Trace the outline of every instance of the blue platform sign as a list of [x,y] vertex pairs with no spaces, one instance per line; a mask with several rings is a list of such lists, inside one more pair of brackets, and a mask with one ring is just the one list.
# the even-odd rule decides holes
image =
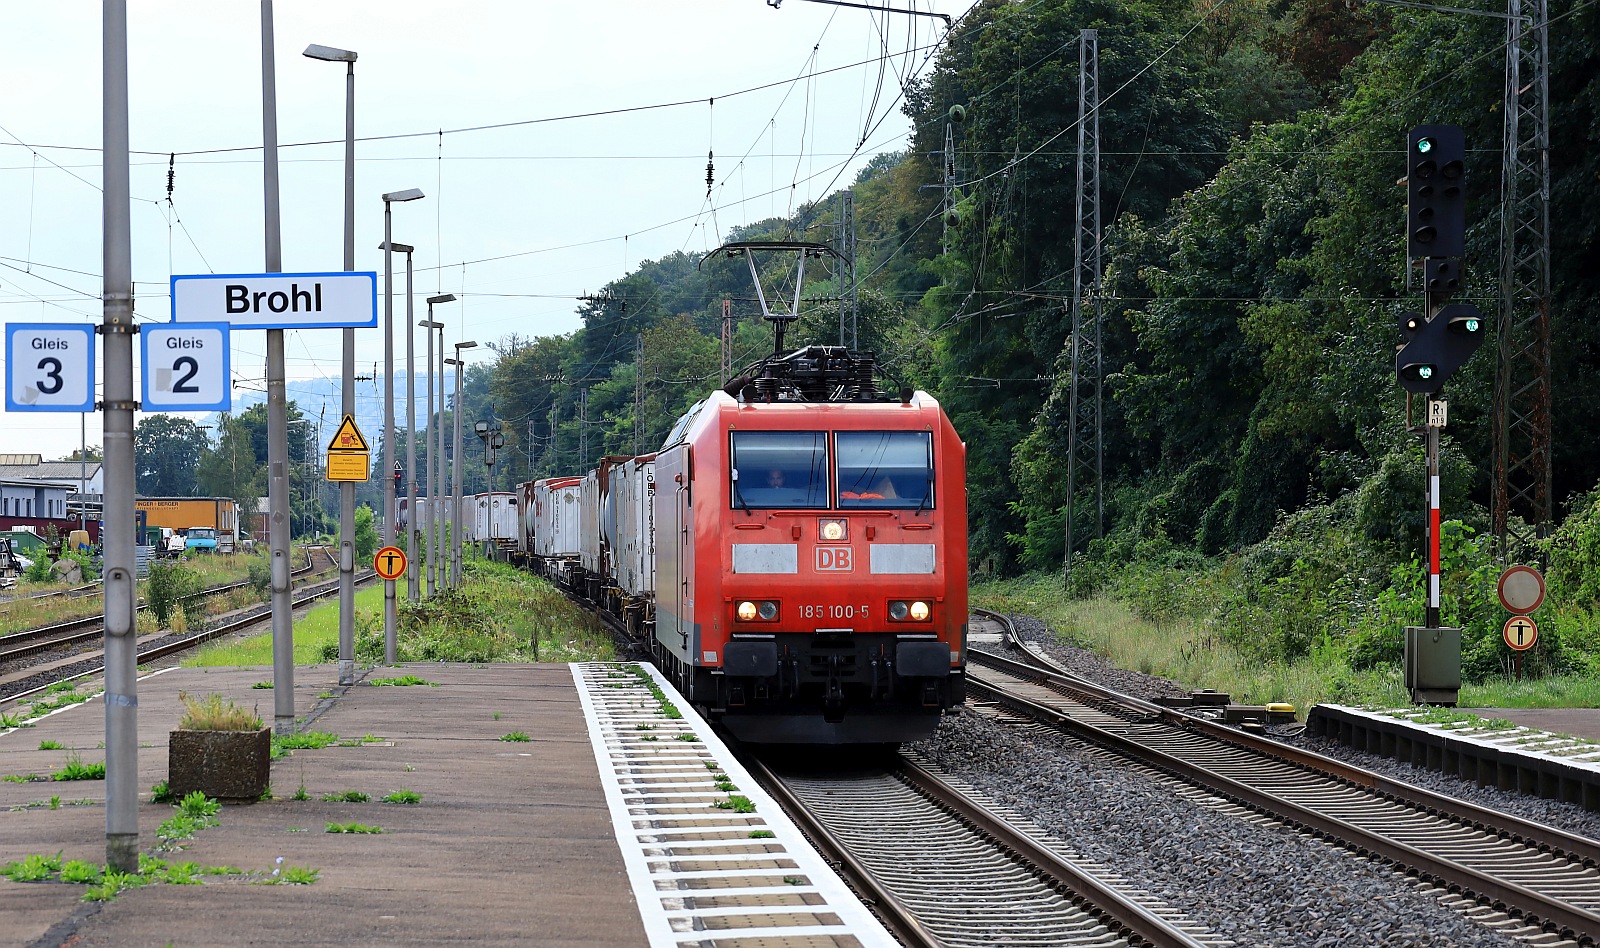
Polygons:
[[140,333],[143,395],[141,406],[144,411],[228,411],[231,407],[231,365],[228,323],[172,323],[168,324],[146,324]]
[[6,328],[6,410],[18,412],[93,412],[95,408],[95,345],[93,324],[8,324]]
[[227,323],[234,329],[372,328],[377,326],[376,272],[172,275],[171,284],[173,323]]

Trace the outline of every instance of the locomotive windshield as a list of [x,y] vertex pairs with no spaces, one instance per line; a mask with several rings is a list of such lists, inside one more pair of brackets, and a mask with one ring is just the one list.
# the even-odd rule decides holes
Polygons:
[[732,466],[730,496],[732,506],[754,508],[826,508],[828,500],[827,473],[829,469],[826,433],[821,432],[763,431],[759,432],[734,432],[732,436]]
[[841,432],[837,436],[839,507],[889,509],[933,507],[932,433],[913,431],[873,432]]

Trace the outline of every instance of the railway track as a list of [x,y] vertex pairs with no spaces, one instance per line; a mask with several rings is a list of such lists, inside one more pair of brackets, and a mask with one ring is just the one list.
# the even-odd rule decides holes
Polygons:
[[[137,654],[137,662],[141,664],[178,654],[218,638],[243,631],[261,623],[271,616],[270,604],[262,604],[202,632],[166,640],[140,648]],[[103,672],[103,653],[99,649],[82,653],[80,660],[72,663],[71,672],[39,685],[12,692],[0,693],[0,701],[9,701],[28,697],[47,690],[56,683],[92,677]],[[304,585],[292,595],[292,608],[298,608],[338,594],[339,580],[336,576],[316,583]],[[371,570],[355,574],[355,582],[358,587],[371,582],[378,575]],[[103,630],[85,634],[91,638],[103,637]],[[330,556],[331,561],[337,566],[337,558]],[[210,590],[201,595],[214,594],[216,590]],[[295,572],[303,573],[308,567]]]
[[1193,930],[1194,926],[1148,897],[1141,897],[1103,867],[1064,857],[1035,837],[1041,833],[994,812],[907,757],[897,758],[887,766],[851,771],[805,772],[749,760],[745,762],[906,945],[918,946],[1062,945],[1197,948],[1226,943]]
[[[1449,798],[1337,761],[1218,725],[1178,711],[1113,693],[1091,682],[1048,668],[1038,655],[1024,663],[975,648],[969,655],[969,693],[1175,777],[1191,785],[1516,918],[1555,937],[1591,945],[1600,940],[1600,842]],[[1007,632],[1008,621],[993,613],[982,613],[973,633],[976,640]]]
[[[80,645],[92,642],[103,636],[103,614],[89,616],[51,625],[0,636],[0,664],[59,648]],[[179,604],[195,602],[250,586],[250,579],[219,584],[178,599]],[[307,550],[307,564],[291,571],[291,579],[312,574],[316,569],[312,550]],[[144,611],[149,607],[140,603],[137,610]]]

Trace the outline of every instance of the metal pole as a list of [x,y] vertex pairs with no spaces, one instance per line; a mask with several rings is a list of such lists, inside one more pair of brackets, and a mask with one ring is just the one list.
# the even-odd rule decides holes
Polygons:
[[436,379],[439,420],[436,433],[438,460],[436,465],[439,502],[432,512],[435,529],[435,554],[439,570],[438,582],[441,587],[449,588],[449,565],[445,557],[446,545],[445,533],[448,523],[445,504],[451,502],[448,482],[445,426],[443,416],[446,407],[444,387],[445,348],[442,325],[438,328],[439,340],[439,354],[438,373]]
[[[347,481],[340,483],[339,629],[338,634],[339,650],[338,679],[341,686],[354,683],[355,483]],[[355,265],[355,204],[354,59],[347,63],[346,102],[346,129],[344,171],[344,272],[353,272]],[[355,385],[355,329],[346,327],[342,332],[341,414],[354,418],[356,410]]]
[[135,625],[136,585],[134,539],[135,492],[132,292],[126,13],[126,0],[103,0],[103,331],[104,338],[103,467],[105,474],[102,545],[104,572],[106,796],[106,851],[108,868],[121,872],[137,872],[139,858],[137,692]]
[[438,502],[438,495],[435,482],[433,367],[434,362],[433,345],[435,323],[433,319],[433,302],[430,298],[428,302],[428,317],[424,326],[427,338],[426,375],[427,408],[425,430],[425,454],[426,460],[425,483],[429,511],[424,534],[424,557],[426,561],[426,595],[431,597],[437,591],[436,564],[433,556],[434,516]]
[[450,554],[452,565],[452,586],[459,588],[461,580],[461,549],[459,500],[462,490],[461,449],[461,430],[462,366],[458,347],[455,369],[455,399],[453,411],[454,431],[454,451],[452,461],[453,472],[452,529],[450,540]]
[[[274,731],[279,734],[294,733],[292,610],[290,587],[289,497],[284,330],[270,329],[266,331],[266,374],[268,413],[268,504],[270,523],[271,611],[274,676]],[[262,0],[263,175],[265,223],[265,272],[281,272],[281,249],[272,0]]]
[[415,534],[418,522],[417,501],[415,439],[414,327],[413,278],[413,253],[409,249],[406,254],[406,318],[405,323],[406,377],[406,485],[408,504],[406,531],[407,575],[407,599],[414,602],[418,599],[421,569],[416,560]]
[[[395,497],[393,478],[394,392],[393,324],[392,213],[390,201],[384,200],[384,258],[385,272],[384,295],[384,423],[380,474],[383,503],[383,546],[392,546],[394,537]],[[396,663],[396,589],[394,580],[384,580],[383,630],[386,664]]]

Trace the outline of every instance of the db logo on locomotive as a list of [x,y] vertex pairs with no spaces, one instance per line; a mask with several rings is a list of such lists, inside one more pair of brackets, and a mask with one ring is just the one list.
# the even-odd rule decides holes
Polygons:
[[816,547],[816,571],[829,571],[848,572],[853,571],[852,550],[848,547]]

